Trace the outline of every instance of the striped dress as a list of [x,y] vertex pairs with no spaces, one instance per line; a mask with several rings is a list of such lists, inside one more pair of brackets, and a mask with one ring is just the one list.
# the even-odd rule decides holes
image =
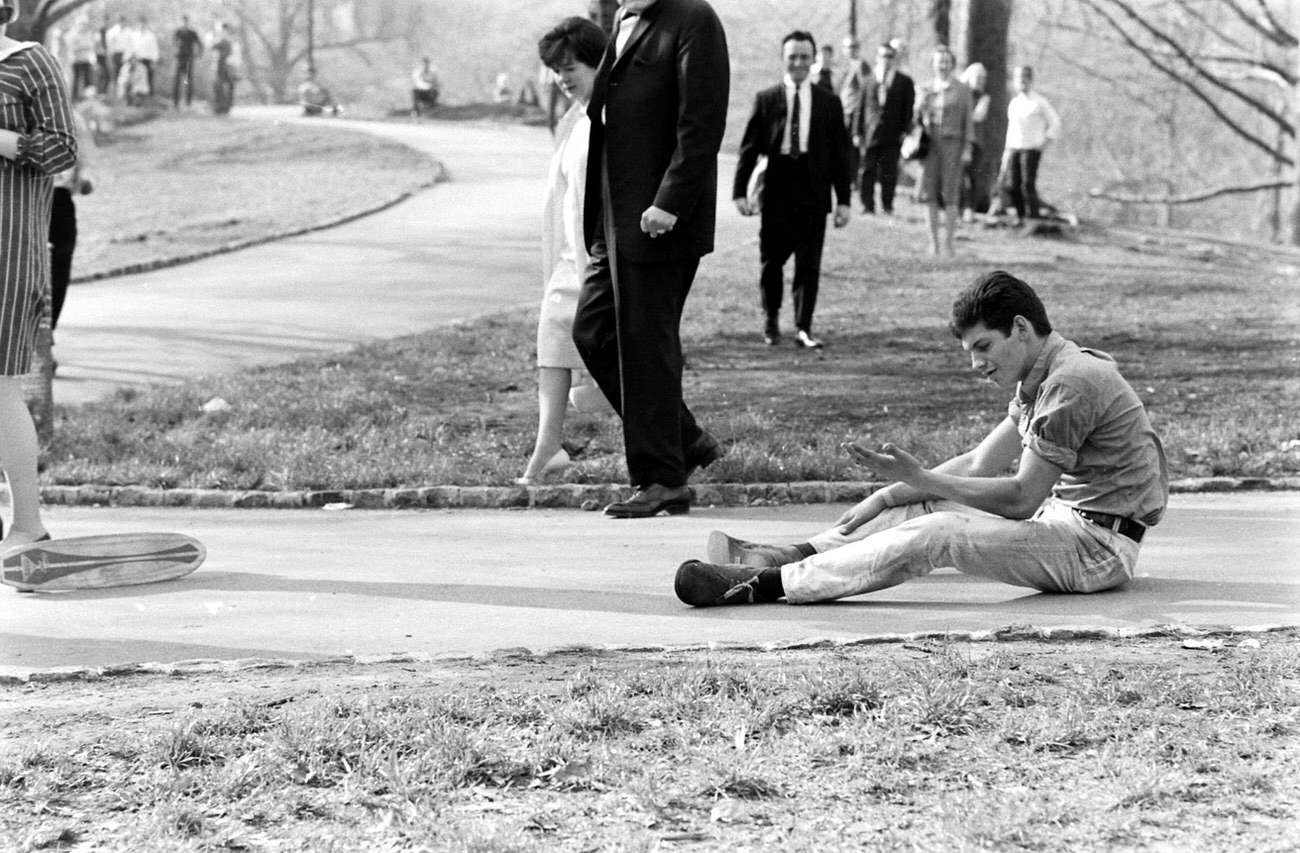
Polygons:
[[21,134],[20,153],[15,161],[0,156],[0,376],[18,376],[30,371],[35,336],[49,291],[48,240],[52,198],[52,176],[76,164],[75,130],[61,71],[47,51],[37,44],[17,45],[11,42],[8,48],[0,48],[0,129]]

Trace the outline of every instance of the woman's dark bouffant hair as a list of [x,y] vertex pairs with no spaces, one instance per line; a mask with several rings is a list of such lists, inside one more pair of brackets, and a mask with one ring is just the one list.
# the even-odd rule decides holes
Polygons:
[[953,303],[950,330],[959,340],[966,331],[980,323],[989,329],[1009,335],[1014,319],[1018,315],[1026,318],[1040,337],[1051,333],[1052,327],[1043,304],[1038,296],[1028,284],[1005,271],[997,270],[978,277]]
[[566,18],[542,37],[538,45],[540,59],[548,68],[556,69],[571,58],[592,68],[597,67],[606,48],[607,38],[602,29],[595,23],[585,18],[575,16]]

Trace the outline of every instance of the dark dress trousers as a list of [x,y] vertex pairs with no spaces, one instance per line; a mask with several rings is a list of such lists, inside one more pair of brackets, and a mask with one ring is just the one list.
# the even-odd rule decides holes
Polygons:
[[[583,223],[590,259],[574,319],[574,341],[591,374],[622,420],[628,469],[633,486],[681,486],[686,482],[685,450],[703,434],[681,396],[682,357],[679,332],[681,314],[701,257],[712,250],[716,215],[717,157],[724,131],[729,94],[729,60],[724,30],[712,7],[703,0],[659,0],[641,13],[621,55],[612,40],[598,68],[588,112],[592,122]],[[654,239],[640,230],[641,214],[652,204],[678,217],[674,229]]]
[[864,88],[853,111],[853,134],[861,139],[861,164],[858,182],[863,207],[869,211],[874,210],[875,185],[879,183],[881,207],[887,212],[892,211],[897,180],[902,139],[911,126],[915,99],[915,87],[911,78],[900,71],[895,71],[885,94],[884,104],[880,100],[881,81],[873,79],[872,84]]
[[850,205],[851,195],[849,139],[843,123],[843,111],[838,97],[816,85],[809,88],[812,94],[807,151],[796,157],[780,154],[788,116],[786,86],[779,85],[760,92],[742,138],[732,198],[745,198],[747,185],[760,155],[768,156],[760,224],[760,286],[762,307],[770,325],[774,325],[782,300],[784,264],[794,255],[794,273],[791,290],[796,327],[809,333],[816,304],[827,215],[832,209],[832,191],[839,204]]

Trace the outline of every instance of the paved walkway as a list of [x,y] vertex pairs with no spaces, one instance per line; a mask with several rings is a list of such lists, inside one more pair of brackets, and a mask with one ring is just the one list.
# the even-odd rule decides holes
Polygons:
[[[257,659],[312,660],[340,656],[475,654],[515,646],[541,650],[567,645],[762,644],[886,634],[987,631],[1010,625],[1093,626],[1139,631],[1171,623],[1204,626],[1300,626],[1300,505],[1292,494],[1176,495],[1165,522],[1144,547],[1139,576],[1126,591],[1076,597],[1043,595],[945,572],[875,595],[833,605],[692,611],[676,602],[670,585],[678,562],[701,555],[708,530],[720,526],[746,538],[797,541],[837,517],[842,506],[696,510],[684,517],[622,523],[579,511],[276,511],[51,507],[47,521],[62,536],[159,528],[190,533],[206,543],[210,559],[198,573],[173,583],[81,593],[22,595],[0,586],[0,676],[21,677],[52,668],[96,668],[129,663]],[[364,126],[410,139],[445,161],[454,179],[374,217],[341,227],[167,270],[79,286],[60,325],[58,399],[88,399],[114,388],[286,360],[532,302],[536,299],[536,215],[549,139],[535,128],[428,124]],[[732,216],[727,225],[752,237],[752,227]]]
[[1160,625],[1231,626],[1300,625],[1300,505],[1291,494],[1254,493],[1243,495],[1176,495],[1167,518],[1144,547],[1137,577],[1126,590],[1087,596],[1047,595],[943,571],[900,587],[840,603],[801,607],[778,605],[697,611],[679,604],[672,593],[672,574],[683,559],[702,556],[707,533],[716,526],[748,538],[796,542],[839,515],[841,506],[698,510],[686,516],[630,522],[576,510],[485,511],[163,510],[51,508],[50,524],[66,536],[120,530],[174,529],[201,538],[210,550],[207,564],[191,576],[171,583],[79,593],[24,595],[0,586],[0,676],[25,677],[35,670],[205,659],[315,660],[337,656],[477,654],[513,646],[542,650],[573,644],[633,646],[784,643],[810,638],[846,639],[891,633],[980,631],[1012,626],[1101,626],[1136,631]]
[[[551,142],[546,129],[506,124],[330,122],[330,126],[354,127],[406,143],[440,159],[453,179],[377,214],[348,224],[171,268],[74,286],[59,323],[55,400],[68,405],[102,397],[117,387],[138,386],[292,360],[308,355],[343,350],[363,342],[427,330],[438,325],[532,303],[539,297],[540,212]],[[235,117],[291,118],[293,110],[244,108]]]

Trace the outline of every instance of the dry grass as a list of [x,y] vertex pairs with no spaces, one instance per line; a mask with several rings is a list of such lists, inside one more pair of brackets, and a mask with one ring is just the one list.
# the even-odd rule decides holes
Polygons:
[[434,162],[407,147],[359,133],[306,126],[246,122],[203,115],[167,113],[155,120],[122,128],[92,152],[91,174],[96,191],[77,198],[79,234],[73,277],[83,278],[132,265],[195,254],[335,220],[399,197],[433,181]]
[[[734,482],[865,479],[837,448],[845,438],[866,436],[895,441],[934,463],[971,445],[1005,415],[1003,393],[977,380],[944,327],[952,297],[975,273],[1002,266],[1022,275],[1041,292],[1058,328],[1069,337],[1112,353],[1147,405],[1166,444],[1173,476],[1294,476],[1300,469],[1300,256],[1288,251],[1217,243],[1170,234],[1157,237],[1087,230],[1074,239],[1027,239],[997,231],[965,230],[962,260],[942,264],[917,258],[924,241],[918,209],[908,205],[896,220],[864,219],[831,236],[815,328],[830,346],[817,354],[761,344],[756,299],[756,245],[728,245],[706,261],[686,309],[687,399],[708,428],[730,444],[730,455],[702,474],[708,480]],[[532,312],[517,312],[290,365],[120,397],[78,409],[63,409],[47,458],[48,481],[277,490],[507,483],[520,472],[531,448],[536,415]],[[624,481],[621,433],[613,420],[573,415],[566,427],[574,482]],[[199,408],[215,395],[232,403],[232,412],[206,417]]]
[[32,685],[0,692],[0,706],[23,711],[6,717],[0,760],[0,843],[5,849],[186,850],[618,850],[686,849],[1113,850],[1281,851],[1296,846],[1300,708],[1296,636],[1291,632],[1249,640],[1232,636],[1219,651],[1189,650],[1173,639],[1111,644],[878,646],[829,652],[585,655],[473,665],[346,668],[224,677],[118,679],[100,684]]

